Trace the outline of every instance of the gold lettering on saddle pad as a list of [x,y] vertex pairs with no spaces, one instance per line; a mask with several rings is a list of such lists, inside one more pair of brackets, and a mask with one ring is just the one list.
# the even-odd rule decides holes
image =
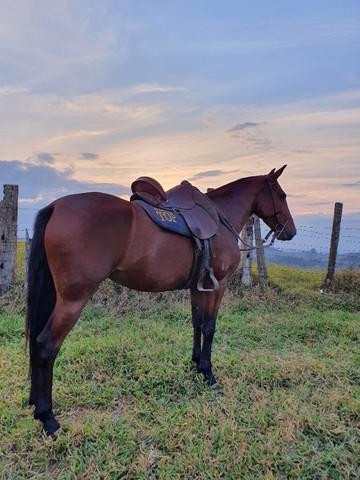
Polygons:
[[176,215],[173,213],[166,210],[158,209],[160,208],[155,208],[155,210],[156,214],[160,217],[161,221],[166,222],[176,223]]

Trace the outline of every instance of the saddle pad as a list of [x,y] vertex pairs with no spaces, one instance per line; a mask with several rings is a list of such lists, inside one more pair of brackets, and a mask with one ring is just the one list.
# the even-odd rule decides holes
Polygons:
[[156,207],[149,204],[141,200],[133,200],[133,202],[141,206],[147,214],[157,225],[165,230],[170,231],[177,234],[188,237],[193,237],[185,221],[181,215],[175,211],[171,209],[165,209]]

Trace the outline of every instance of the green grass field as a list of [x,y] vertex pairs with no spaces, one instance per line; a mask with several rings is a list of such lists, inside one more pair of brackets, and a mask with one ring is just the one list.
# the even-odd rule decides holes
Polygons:
[[360,479],[359,421],[360,417],[360,355],[359,276],[353,273],[340,274],[334,293],[320,296],[319,289],[323,273],[273,267],[269,269],[273,286],[264,292],[254,289],[243,291],[234,284],[219,317],[213,350],[214,370],[222,386],[211,392],[192,368],[190,360],[192,335],[187,295],[138,295],[106,284],[93,300],[68,338],[59,356],[55,372],[54,404],[63,428],[55,441],[43,436],[38,422],[34,421],[28,406],[27,358],[24,351],[23,298],[20,285],[0,300],[0,479],[282,479]]

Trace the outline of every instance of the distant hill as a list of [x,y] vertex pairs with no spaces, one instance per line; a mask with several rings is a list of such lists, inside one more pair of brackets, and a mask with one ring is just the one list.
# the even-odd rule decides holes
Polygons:
[[[319,252],[315,249],[305,251],[289,250],[280,250],[272,247],[266,249],[265,253],[267,261],[274,263],[288,266],[319,269],[326,270],[328,263],[328,254]],[[360,269],[360,252],[352,252],[354,253],[339,254],[337,257],[337,269],[346,269],[350,268],[355,269]]]

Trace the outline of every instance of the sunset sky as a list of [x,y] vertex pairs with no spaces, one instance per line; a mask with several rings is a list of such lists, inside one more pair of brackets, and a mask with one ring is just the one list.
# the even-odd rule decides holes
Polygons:
[[23,227],[38,208],[67,193],[95,190],[126,196],[131,182],[140,175],[154,176],[168,188],[186,177],[201,189],[218,186],[244,176],[263,174],[287,162],[288,168],[281,179],[282,186],[288,192],[290,209],[302,222],[328,219],[335,201],[343,201],[345,216],[352,226],[360,223],[360,0],[247,1],[237,0],[171,1],[59,0],[52,2],[41,0],[2,0],[0,8],[0,183],[20,184],[20,214]]

